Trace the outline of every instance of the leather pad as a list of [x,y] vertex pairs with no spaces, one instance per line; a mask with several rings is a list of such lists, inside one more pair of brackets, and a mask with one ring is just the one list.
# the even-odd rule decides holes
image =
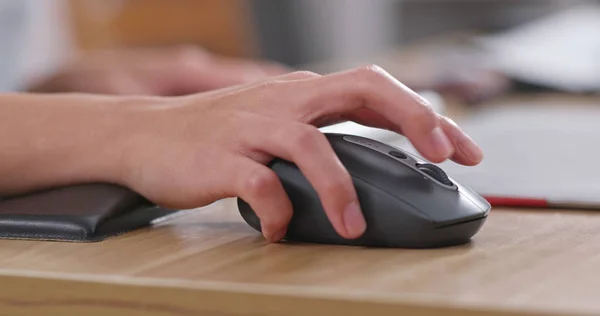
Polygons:
[[98,241],[150,225],[153,220],[170,214],[175,211],[162,208],[152,204],[138,194],[124,187],[108,184],[83,184],[58,188],[7,198],[0,201],[0,239],[19,239],[82,242],[91,242]]

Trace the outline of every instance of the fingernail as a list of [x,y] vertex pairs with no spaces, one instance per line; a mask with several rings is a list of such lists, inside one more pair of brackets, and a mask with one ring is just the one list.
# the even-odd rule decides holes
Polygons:
[[431,133],[430,137],[433,147],[439,152],[437,153],[446,158],[450,156],[453,150],[451,146],[450,142],[440,127],[436,127]]
[[272,234],[271,238],[273,241],[274,242],[278,242],[282,240],[285,236],[287,233],[287,229],[285,228]]
[[343,217],[344,223],[346,230],[350,236],[358,237],[363,234],[366,229],[366,223],[358,203],[357,202],[353,202],[347,206],[344,212]]
[[478,162],[482,160],[484,155],[482,150],[469,136],[465,135],[463,135],[460,139],[458,143],[459,148],[474,162]]

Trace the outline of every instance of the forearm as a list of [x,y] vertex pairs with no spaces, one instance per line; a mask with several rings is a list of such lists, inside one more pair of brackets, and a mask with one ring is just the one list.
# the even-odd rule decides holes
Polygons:
[[85,182],[119,182],[124,166],[124,156],[129,140],[132,136],[130,122],[144,102],[151,102],[147,99],[137,103],[134,97],[128,98],[70,94],[47,95],[43,94],[0,94],[0,196],[20,193],[50,187]]

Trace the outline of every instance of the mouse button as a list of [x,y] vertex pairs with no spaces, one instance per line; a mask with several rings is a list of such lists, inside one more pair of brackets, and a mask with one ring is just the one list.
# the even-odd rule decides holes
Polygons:
[[430,192],[439,186],[435,183],[426,178],[421,174],[409,168],[405,168],[400,170],[395,170],[391,173],[393,181],[393,186],[396,191],[403,191],[403,192],[407,190],[412,192],[406,192],[409,194],[430,194]]
[[433,220],[435,226],[444,226],[483,217],[487,214],[479,208],[480,207],[463,195],[452,191],[445,190],[440,188],[435,194],[430,195],[429,199],[421,201],[421,206],[423,211],[427,212],[428,216]]
[[393,150],[389,152],[390,155],[397,158],[402,159],[406,159],[409,157],[406,154],[397,150]]
[[483,212],[487,214],[491,209],[491,204],[484,198],[468,186],[460,184],[455,182],[458,188],[458,192],[466,198],[468,199],[480,208]]
[[[357,137],[350,139],[352,140],[356,139],[362,142],[355,141],[348,141],[343,138],[331,138],[335,136],[328,135],[333,149],[337,155],[342,160],[348,160],[357,159],[370,166],[369,162],[373,159],[379,160],[387,158],[392,158],[387,155],[387,152],[394,149],[386,145],[370,140]],[[363,142],[367,142],[371,145],[366,146]],[[389,159],[390,162],[395,160],[393,159]],[[347,138],[352,136],[343,136]]]
[[377,183],[389,181],[395,178],[408,176],[409,175],[420,175],[418,172],[410,168],[392,157],[374,151],[367,148],[362,148],[354,148],[351,152],[339,153],[338,156],[342,163],[350,173],[364,179],[369,179],[374,182]]

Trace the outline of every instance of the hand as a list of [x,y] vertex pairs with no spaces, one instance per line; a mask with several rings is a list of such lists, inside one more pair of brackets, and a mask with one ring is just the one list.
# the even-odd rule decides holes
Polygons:
[[122,155],[127,161],[122,163],[119,182],[135,190],[158,204],[175,208],[193,208],[203,206],[225,197],[241,197],[253,207],[261,221],[264,236],[270,241],[278,241],[283,237],[292,214],[292,207],[278,178],[266,165],[274,156],[295,162],[316,190],[331,222],[338,233],[345,238],[358,238],[366,228],[350,176],[333,151],[325,137],[316,127],[344,120],[350,120],[369,126],[389,129],[405,135],[425,158],[433,162],[440,162],[448,158],[465,165],[476,165],[483,159],[479,147],[449,119],[435,114],[423,99],[376,66],[371,66],[323,76],[307,72],[296,72],[257,83],[190,96],[160,99],[157,104],[141,106],[128,121],[129,129]]
[[123,95],[153,95],[166,96],[190,94],[242,84],[264,79],[268,77],[290,72],[288,68],[276,63],[231,58],[215,55],[196,47],[180,47],[168,49],[139,49],[95,52],[82,56],[57,73],[35,84],[30,88],[30,92],[72,92]]

